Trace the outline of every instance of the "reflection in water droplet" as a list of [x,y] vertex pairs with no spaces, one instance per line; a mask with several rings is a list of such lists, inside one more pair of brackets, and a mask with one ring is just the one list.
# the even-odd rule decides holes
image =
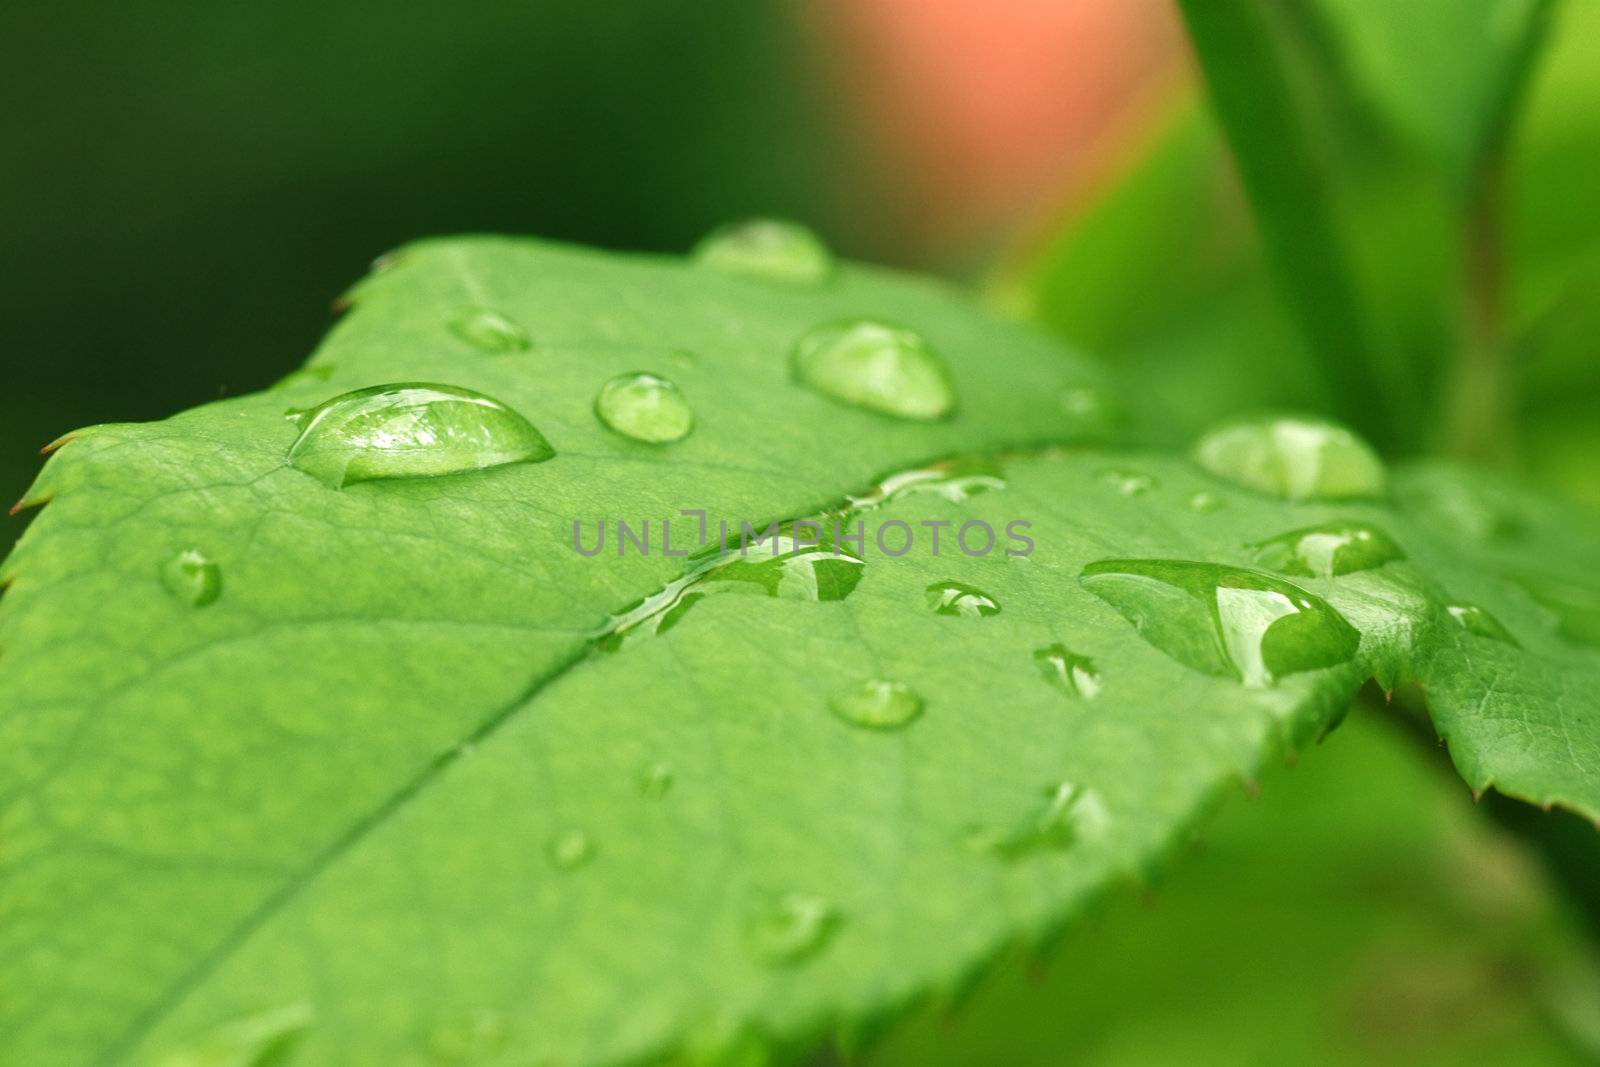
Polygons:
[[871,679],[838,693],[830,699],[829,705],[834,714],[850,724],[871,729],[888,730],[902,728],[922,715],[924,706],[922,698],[903,683],[879,679]]
[[801,225],[783,220],[757,218],[729,224],[712,232],[695,247],[693,257],[697,262],[726,273],[795,284],[814,284],[825,280],[834,270],[834,259],[828,248],[815,233]]
[[999,466],[988,460],[963,459],[949,461],[897,472],[880,479],[873,487],[849,499],[848,504],[852,512],[870,510],[909,496],[931,494],[953,503],[959,503],[983,493],[1005,488],[1006,484]]
[[791,965],[814,955],[827,941],[840,922],[840,917],[834,908],[823,898],[808,894],[787,893],[762,902],[748,914],[744,930],[746,944],[756,959],[770,965]]
[[945,364],[920,334],[905,328],[868,320],[857,320],[819,325],[799,339],[793,353],[794,370],[799,381],[833,398],[877,412],[906,419],[929,420],[942,418],[954,411],[955,395]]
[[1330,522],[1289,532],[1253,545],[1258,563],[1280,573],[1309,577],[1328,578],[1371,569],[1405,558],[1403,551],[1386,533],[1370,525],[1353,522]]
[[555,454],[540,432],[518,414],[492,398],[460,387],[421,383],[403,383],[361,389],[334,397],[308,410],[290,413],[303,429],[288,454],[290,464],[335,488],[366,480],[452,474],[516,463],[537,463]]
[[506,1025],[500,1013],[488,1007],[477,1007],[462,1011],[440,1021],[428,1032],[427,1050],[435,1059],[448,1063],[478,1064],[505,1046],[507,1035]]
[[639,785],[641,793],[648,798],[657,799],[665,797],[672,788],[675,778],[672,767],[664,763],[651,764],[641,775]]
[[938,614],[971,618],[987,617],[998,614],[1001,609],[995,600],[973,586],[952,580],[930,583],[926,588],[927,605]]
[[600,650],[615,651],[642,638],[667,632],[699,601],[716,594],[744,594],[816,602],[836,602],[847,597],[861,580],[864,559],[833,544],[833,525],[824,522],[817,526],[794,523],[779,524],[769,537],[767,530],[742,545],[735,544],[696,560],[683,576],[612,617],[597,639]]
[[1149,643],[1189,667],[1216,676],[1236,678],[1249,687],[1265,687],[1287,674],[1338,665],[1354,658],[1360,634],[1327,602],[1289,583],[1258,572],[1208,563],[1164,560],[1106,560],[1086,567],[1080,580],[1086,588],[1118,610]]
[[515,321],[495,310],[482,307],[465,307],[458,310],[449,322],[450,331],[467,343],[483,351],[498,353],[527,350],[531,343],[528,333]]
[[1152,490],[1157,484],[1154,478],[1141,472],[1122,470],[1114,470],[1103,473],[1102,478],[1105,483],[1123,496],[1141,496]]
[[1478,605],[1458,602],[1446,606],[1447,613],[1463,629],[1473,635],[1520,647],[1519,643],[1511,634],[1494,616]]
[[554,836],[547,845],[547,855],[552,865],[561,870],[572,870],[584,865],[592,859],[595,849],[592,839],[586,832],[578,829],[567,829]]
[[1209,513],[1220,509],[1222,505],[1221,499],[1214,494],[1202,491],[1194,494],[1188,501],[1190,510],[1199,513]]
[[192,1043],[154,1059],[155,1067],[279,1067],[290,1062],[295,1046],[314,1022],[310,1005],[296,1004],[262,1012],[222,1024]]
[[693,417],[689,405],[678,387],[671,381],[649,373],[635,372],[614,377],[603,385],[595,401],[595,413],[612,430],[632,439],[655,444],[675,442],[687,436],[693,427]]
[[199,549],[187,549],[179,553],[163,565],[160,575],[163,586],[170,594],[191,607],[201,607],[216,601],[221,591],[221,574],[219,566]]
[[1009,860],[1017,860],[1042,851],[1067,849],[1086,837],[1096,836],[1104,830],[1108,817],[1103,801],[1095,791],[1085,789],[1068,782],[1062,782],[1044,791],[1041,801],[1029,814],[1013,825],[1005,827],[976,827],[968,833],[968,845],[983,851],[996,853]]
[[1071,695],[1091,699],[1098,695],[1102,685],[1100,674],[1091,659],[1072,652],[1063,645],[1058,643],[1037,650],[1033,653],[1034,661],[1044,678],[1052,685]]
[[1210,431],[1199,440],[1192,451],[1196,462],[1213,475],[1252,489],[1293,500],[1342,499],[1379,496],[1385,491],[1386,475],[1384,465],[1372,447],[1345,427],[1316,419],[1281,417],[1231,422]]

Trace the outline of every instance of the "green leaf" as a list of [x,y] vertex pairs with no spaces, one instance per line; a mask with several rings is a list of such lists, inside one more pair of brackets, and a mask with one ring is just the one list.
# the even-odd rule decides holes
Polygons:
[[[860,1029],[930,992],[952,995],[1004,945],[1043,941],[1108,886],[1145,877],[1230,783],[1331,728],[1365,679],[1423,690],[1468,784],[1600,817],[1600,655],[1505,568],[1544,558],[1558,581],[1595,570],[1593,531],[1518,497],[1480,545],[1424,487],[1479,483],[1430,473],[1396,475],[1397,499],[1289,502],[1243,489],[1176,456],[1107,445],[1108,385],[1077,357],[926,282],[851,266],[801,284],[661,260],[484,237],[416,245],[354,291],[353,308],[309,365],[274,391],[204,407],[156,424],[94,427],[66,440],[28,498],[46,505],[3,568],[0,655],[0,1058],[22,1062],[598,1062],[675,1053],[694,1060],[797,1047],[828,1028]],[[654,551],[585,556],[599,522],[670,520],[677,551],[697,540],[688,507],[737,526],[840,514],[863,524],[863,543],[802,547],[780,526],[783,559],[676,558]],[[694,428],[675,444],[634,440],[596,418],[595,395],[618,375],[643,371],[674,382]],[[819,324],[893,323],[889,348],[855,347],[810,386],[795,379],[794,346]],[[894,382],[947,384],[954,404],[896,410]],[[1302,431],[1261,439],[1284,451],[1262,470],[1328,458]],[[495,330],[456,330],[464,309],[496,315]],[[832,378],[871,375],[871,407]]]

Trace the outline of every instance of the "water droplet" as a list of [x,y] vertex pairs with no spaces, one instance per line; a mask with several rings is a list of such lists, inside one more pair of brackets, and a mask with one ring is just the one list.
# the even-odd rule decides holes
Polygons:
[[926,588],[928,606],[938,614],[968,618],[979,618],[998,614],[1001,609],[996,601],[975,587],[968,584],[952,580],[930,583]]
[[1570,642],[1600,649],[1600,589],[1547,575],[1526,573],[1514,578],[1530,597],[1556,617],[1560,635]]
[[313,1023],[313,1012],[307,1004],[295,1004],[234,1020],[217,1027],[196,1041],[154,1061],[158,1067],[275,1067],[290,1062],[294,1048]]
[[1458,602],[1446,606],[1447,613],[1461,628],[1471,634],[1518,647],[1521,646],[1507,629],[1492,615],[1480,606],[1468,603]]
[[595,401],[595,413],[610,429],[635,440],[658,444],[675,442],[687,436],[693,427],[692,413],[681,391],[673,382],[649,373],[638,372],[616,376],[603,385]]
[[572,870],[582,866],[594,858],[595,846],[590,835],[580,829],[567,829],[554,836],[547,845],[547,855],[552,865],[561,870]]
[[1214,494],[1202,491],[1192,495],[1188,502],[1190,510],[1199,513],[1209,513],[1219,510],[1222,506],[1222,500]]
[[991,461],[975,459],[958,459],[902,471],[881,478],[878,483],[862,493],[849,498],[849,507],[853,512],[874,509],[905,497],[931,493],[953,503],[959,503],[985,492],[1004,489],[1006,485],[1001,469]]
[[665,633],[678,623],[695,604],[711,594],[745,594],[814,602],[837,602],[848,596],[862,579],[864,559],[837,546],[833,539],[838,531],[825,521],[810,525],[803,521],[773,525],[741,544],[721,546],[718,552],[696,559],[681,577],[612,617],[598,639],[598,648],[612,652],[647,636]]
[[1381,530],[1366,524],[1354,522],[1330,522],[1289,532],[1251,546],[1256,552],[1256,562],[1279,573],[1309,577],[1329,578],[1371,569],[1406,558],[1397,543]]
[[909,329],[868,320],[855,320],[822,325],[803,335],[796,344],[793,357],[796,376],[802,382],[835,399],[884,414],[907,419],[930,420],[946,417],[954,410],[955,397],[946,366],[921,335]]
[[752,953],[762,962],[773,965],[790,965],[814,955],[826,942],[841,921],[837,911],[823,898],[809,894],[787,893],[765,901],[750,912],[745,924],[745,941]]
[[452,474],[516,463],[537,463],[555,454],[543,436],[523,417],[492,398],[464,388],[426,383],[404,383],[364,388],[334,397],[309,410],[289,413],[303,428],[288,452],[289,463],[335,488],[366,480]]
[[507,1039],[507,1027],[500,1013],[488,1007],[477,1007],[462,1011],[437,1023],[428,1033],[427,1042],[428,1051],[434,1058],[449,1063],[480,1063],[504,1047]]
[[655,763],[645,769],[640,776],[639,787],[642,794],[651,799],[659,799],[664,797],[671,791],[675,778],[674,771],[670,765],[663,763]]
[[188,549],[180,552],[163,565],[160,576],[163,585],[170,594],[191,607],[202,607],[215,601],[221,592],[221,574],[219,566],[199,549]]
[[1239,485],[1292,500],[1339,499],[1380,496],[1385,490],[1386,468],[1371,446],[1343,426],[1310,418],[1278,417],[1231,422],[1210,431],[1199,440],[1192,451],[1196,462],[1211,474]]
[[1141,472],[1121,470],[1106,471],[1102,476],[1103,481],[1123,496],[1141,496],[1155,488],[1157,483],[1154,478]]
[[694,249],[693,257],[700,263],[726,273],[795,284],[814,284],[825,280],[834,270],[834,259],[829,249],[816,234],[804,226],[783,220],[759,218],[733,223],[719,228],[703,239]]
[[1101,691],[1101,678],[1093,660],[1075,653],[1058,643],[1036,650],[1033,654],[1034,660],[1042,675],[1049,683],[1067,693],[1087,699],[1092,699]]
[[1099,794],[1068,782],[1062,782],[1044,791],[1041,802],[1025,817],[1010,827],[978,827],[968,834],[968,844],[983,851],[994,852],[1009,860],[1016,860],[1042,851],[1067,849],[1083,838],[1099,833],[1108,819]]
[[532,345],[528,334],[518,323],[501,313],[486,307],[465,307],[458,310],[449,322],[450,331],[463,341],[483,351],[497,353],[527,350]]
[[1067,387],[1059,394],[1058,399],[1061,409],[1075,422],[1102,422],[1107,420],[1109,404],[1102,390],[1095,386],[1082,384]]
[[874,729],[889,730],[901,728],[909,724],[922,714],[924,706],[922,698],[903,683],[873,678],[837,694],[829,702],[830,708],[838,717],[853,725]]
[[1258,572],[1209,563],[1163,560],[1108,560],[1088,565],[1080,579],[1085,587],[1119,611],[1146,641],[1185,665],[1211,675],[1236,678],[1248,687],[1264,687],[1289,674],[1338,665],[1352,659],[1359,644],[1359,633],[1327,602],[1289,583]]

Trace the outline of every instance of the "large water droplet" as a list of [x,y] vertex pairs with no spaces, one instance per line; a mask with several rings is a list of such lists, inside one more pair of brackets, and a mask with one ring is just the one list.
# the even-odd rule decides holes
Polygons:
[[442,1019],[428,1031],[427,1050],[435,1059],[448,1063],[475,1064],[483,1062],[505,1046],[507,1039],[507,1027],[501,1014],[492,1008],[478,1007],[464,1010]]
[[599,649],[614,651],[643,637],[668,632],[698,602],[713,594],[744,594],[816,602],[838,602],[854,591],[863,573],[864,559],[839,547],[832,538],[837,531],[825,521],[814,527],[791,522],[696,560],[683,576],[614,616],[597,640]]
[[924,706],[922,698],[905,684],[881,679],[871,679],[840,692],[831,698],[829,705],[834,714],[850,724],[871,729],[890,730],[904,727],[922,715]]
[[865,319],[821,325],[807,333],[796,343],[793,357],[795,372],[800,381],[835,399],[888,415],[907,419],[930,420],[948,416],[955,407],[955,394],[945,364],[920,334],[905,328]]
[[1007,859],[1017,860],[1041,851],[1067,849],[1083,838],[1099,832],[1108,820],[1105,808],[1098,794],[1067,781],[1045,790],[1039,804],[1028,814],[1012,826],[975,828],[968,834],[968,843],[979,850],[995,852]]
[[991,597],[972,585],[952,580],[945,580],[929,584],[926,588],[927,605],[938,614],[968,618],[979,618],[998,614],[1001,610],[999,604]]
[[163,565],[160,576],[163,585],[170,594],[191,607],[202,607],[215,601],[221,592],[221,574],[219,566],[199,549],[188,549],[180,552]]
[[1086,566],[1081,579],[1084,586],[1120,612],[1148,642],[1185,665],[1208,674],[1236,678],[1249,687],[1264,687],[1289,674],[1338,665],[1352,659],[1359,644],[1359,633],[1327,602],[1289,583],[1254,571],[1208,563],[1165,560],[1107,560]]
[[909,496],[931,494],[953,503],[959,503],[983,493],[1006,488],[1001,468],[991,461],[980,459],[957,459],[897,472],[880,479],[876,485],[848,500],[851,511],[870,510]]
[[681,391],[673,382],[649,373],[637,372],[614,377],[603,385],[595,401],[595,413],[610,429],[635,440],[657,444],[675,442],[687,436],[693,427],[692,412]]
[[700,241],[692,255],[700,263],[726,273],[790,283],[814,284],[825,280],[834,270],[834,259],[828,248],[814,232],[796,223],[776,219],[758,218],[733,223],[719,228]]
[[1058,643],[1036,650],[1033,654],[1035,663],[1044,678],[1052,685],[1071,695],[1088,699],[1094,698],[1101,690],[1101,677],[1093,661],[1089,658],[1077,654]]
[[297,1004],[255,1014],[220,1025],[192,1043],[155,1060],[156,1067],[279,1067],[290,1062],[295,1046],[311,1026],[313,1015],[309,1005]]
[[1446,605],[1446,612],[1461,628],[1473,635],[1520,647],[1519,643],[1505,627],[1492,615],[1482,607],[1472,603],[1459,602]]
[[553,836],[547,846],[547,856],[552,865],[561,870],[573,870],[589,862],[594,857],[595,849],[593,841],[588,833],[580,829],[567,829]]
[[748,914],[744,929],[746,945],[761,962],[773,965],[793,964],[813,955],[824,945],[841,920],[837,911],[823,898],[809,894],[787,893],[762,902]]
[[548,459],[555,453],[546,440],[527,420],[498,401],[469,389],[428,383],[403,383],[365,388],[334,397],[308,410],[290,414],[303,427],[288,456],[290,464],[335,488],[365,480],[445,475],[517,463],[535,463]]
[[527,350],[531,344],[530,338],[521,325],[498,311],[483,307],[463,307],[452,316],[449,324],[451,331],[463,341],[483,351],[498,353]]
[[1403,550],[1387,534],[1373,526],[1356,522],[1330,522],[1289,532],[1254,545],[1257,563],[1280,573],[1309,577],[1330,578],[1375,568],[1404,558]]
[[1210,431],[1197,442],[1192,453],[1197,463],[1208,472],[1231,482],[1292,500],[1341,499],[1378,496],[1384,492],[1386,475],[1382,461],[1369,445],[1346,428],[1333,423],[1308,418],[1278,417],[1231,422]]

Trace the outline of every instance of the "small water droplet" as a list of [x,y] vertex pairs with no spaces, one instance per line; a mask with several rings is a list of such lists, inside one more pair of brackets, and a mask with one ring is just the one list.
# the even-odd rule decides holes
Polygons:
[[1004,489],[1006,485],[1001,469],[991,461],[976,459],[959,459],[897,472],[882,478],[871,488],[849,499],[849,508],[854,512],[870,510],[909,496],[931,494],[953,503],[959,503],[986,492]]
[[1074,422],[1104,422],[1108,415],[1108,402],[1102,390],[1095,386],[1084,384],[1078,384],[1063,389],[1058,396],[1060,407]]
[[262,1012],[222,1024],[192,1043],[160,1057],[154,1061],[157,1067],[274,1067],[291,1062],[294,1047],[303,1037],[313,1022],[313,1012],[307,1004],[296,1004]]
[[605,425],[624,436],[643,442],[658,444],[675,442],[687,436],[693,427],[693,415],[679,387],[669,380],[646,372],[636,372],[613,377],[603,385],[595,401],[595,412]]
[[927,605],[938,614],[968,618],[986,617],[998,614],[1001,609],[995,600],[975,587],[952,579],[930,583],[926,588]]
[[923,699],[903,683],[879,679],[870,679],[837,694],[829,702],[830,709],[839,717],[850,724],[873,729],[890,730],[904,727],[919,717],[924,709]]
[[674,783],[675,775],[671,766],[664,763],[655,763],[646,768],[640,776],[639,787],[642,794],[649,799],[661,799],[669,793]]
[[1199,513],[1209,513],[1219,510],[1222,506],[1222,500],[1213,493],[1201,491],[1196,493],[1191,496],[1188,503],[1190,510]]
[[1099,694],[1101,687],[1101,677],[1093,661],[1089,658],[1077,654],[1058,643],[1037,650],[1033,653],[1034,661],[1044,678],[1052,685],[1071,695],[1091,700]]
[[1520,647],[1519,643],[1503,625],[1492,615],[1480,606],[1471,603],[1459,602],[1447,605],[1446,610],[1450,617],[1463,629],[1473,635]]
[[547,845],[547,856],[552,865],[561,870],[573,870],[589,862],[594,857],[595,849],[593,841],[589,834],[579,829],[567,829],[554,836]]
[[457,1013],[440,1021],[427,1033],[427,1050],[435,1059],[448,1063],[480,1063],[505,1046],[507,1038],[507,1027],[501,1014],[492,1008],[474,1007]]
[[1143,496],[1157,486],[1156,480],[1151,476],[1141,472],[1122,470],[1106,471],[1102,476],[1103,481],[1123,496]]
[[907,419],[928,420],[944,418],[955,409],[955,396],[946,366],[921,335],[909,329],[869,320],[855,320],[822,325],[806,333],[796,344],[793,356],[795,375],[803,383],[837,400],[884,414]]
[[1380,496],[1385,490],[1386,474],[1382,461],[1368,444],[1342,425],[1309,418],[1277,417],[1229,422],[1205,434],[1194,447],[1193,457],[1201,467],[1215,476],[1242,486],[1292,500],[1339,499]]
[[1005,827],[978,827],[968,833],[968,844],[981,851],[994,852],[1009,860],[1018,860],[1042,851],[1068,849],[1084,837],[1099,834],[1108,819],[1105,807],[1098,794],[1069,782],[1062,782],[1044,791],[1040,803],[1026,816],[1013,825]]
[[726,273],[795,284],[816,284],[828,278],[834,269],[834,258],[824,242],[811,230],[794,222],[767,218],[757,218],[729,224],[719,228],[700,241],[692,253],[696,262]]
[[1087,566],[1080,579],[1084,586],[1120,612],[1146,641],[1181,663],[1208,674],[1236,678],[1248,687],[1261,688],[1288,674],[1338,665],[1352,659],[1359,644],[1359,633],[1327,602],[1289,583],[1254,571],[1208,563],[1167,560],[1107,560]]
[[458,309],[449,322],[450,331],[463,341],[483,351],[497,353],[528,350],[532,342],[522,326],[502,313],[486,307],[471,306]]
[[403,383],[365,388],[334,397],[308,410],[289,413],[303,428],[287,454],[290,464],[335,488],[366,480],[452,474],[516,463],[538,463],[555,455],[547,441],[527,420],[498,401],[474,391],[453,386],[422,383]]
[[1402,550],[1387,534],[1373,526],[1356,522],[1330,522],[1289,532],[1253,545],[1258,563],[1280,573],[1309,577],[1329,578],[1371,569],[1405,558]]
[[745,941],[751,952],[761,961],[770,965],[791,965],[810,957],[822,948],[840,922],[840,915],[826,900],[812,894],[786,893],[761,902],[748,916],[745,925]]
[[163,565],[160,576],[163,585],[170,594],[191,607],[202,607],[215,601],[221,592],[221,571],[217,564],[199,549],[188,549],[180,552]]

